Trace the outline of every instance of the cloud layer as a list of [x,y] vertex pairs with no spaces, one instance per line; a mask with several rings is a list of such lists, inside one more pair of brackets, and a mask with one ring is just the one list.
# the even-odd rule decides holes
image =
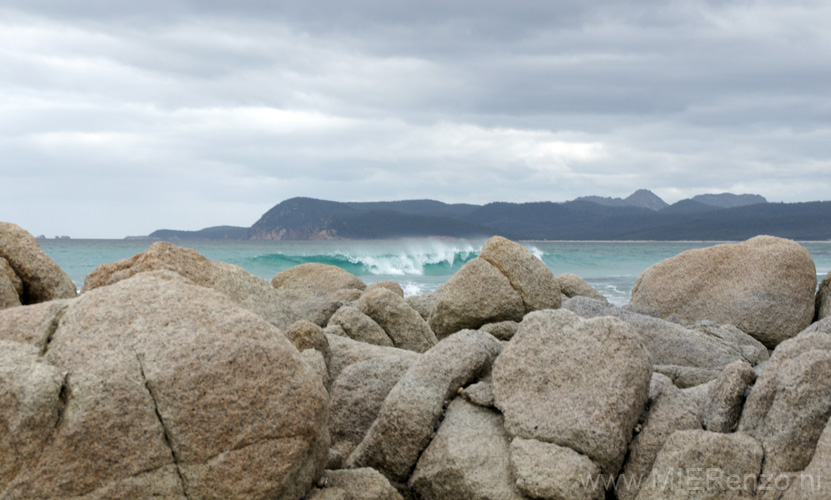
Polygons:
[[369,1],[269,2],[60,2],[7,1],[0,14],[0,217],[40,233],[103,238],[146,233],[161,227],[194,229],[217,224],[251,225],[267,208],[291,196],[305,196],[346,201],[430,198],[453,202],[568,200],[581,195],[625,196],[639,188],[649,188],[670,202],[705,192],[754,192],[774,201],[825,200],[831,187],[831,30],[831,5],[824,1],[637,2],[410,2]]

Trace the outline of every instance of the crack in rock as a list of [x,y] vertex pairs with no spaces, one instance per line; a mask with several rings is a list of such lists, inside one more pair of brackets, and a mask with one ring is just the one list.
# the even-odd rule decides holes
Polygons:
[[498,264],[496,260],[488,256],[478,256],[483,260],[492,266],[508,280],[509,284],[519,296],[526,311],[526,314],[533,311],[533,309],[526,301],[521,290],[521,288],[511,275],[510,275]]
[[59,390],[58,400],[59,402],[57,418],[54,425],[54,432],[56,433],[62,422],[67,408],[69,396],[69,388],[68,384],[69,372],[64,372],[63,377],[62,384]]
[[153,402],[155,414],[163,430],[163,436],[166,446],[169,448],[173,462],[176,467],[176,471],[181,483],[183,494],[186,499],[190,498],[187,492],[186,484],[186,480],[181,471],[179,464],[179,460],[172,444],[168,429],[159,410],[158,403],[145,374],[143,363],[141,356],[135,355],[138,362],[141,376],[144,381],[145,387]]
[[[68,305],[56,313],[49,325],[49,330],[40,353],[40,357],[44,357],[47,353],[49,346],[52,341],[55,334],[59,328],[64,315],[68,309]],[[67,381],[65,376],[64,383]],[[63,391],[63,386],[61,390]]]

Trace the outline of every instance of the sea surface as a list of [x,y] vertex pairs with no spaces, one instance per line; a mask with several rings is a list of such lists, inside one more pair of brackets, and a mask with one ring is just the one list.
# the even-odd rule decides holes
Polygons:
[[[434,290],[446,281],[467,262],[477,256],[485,240],[401,239],[397,240],[345,241],[175,241],[176,245],[192,248],[211,259],[238,265],[255,275],[270,281],[276,273],[300,264],[314,262],[335,265],[355,274],[366,283],[389,280],[399,282],[407,295],[417,295]],[[582,242],[520,241],[555,274],[573,273],[582,277],[615,304],[622,305],[628,302],[631,290],[638,276],[651,265],[689,249],[711,246],[720,242],[687,241],[675,242]],[[152,240],[74,240],[39,240],[42,249],[66,271],[78,289],[82,288],[85,277],[98,266],[132,256],[143,251],[152,244]],[[831,242],[800,242],[809,250],[816,264],[818,280],[831,270]]]

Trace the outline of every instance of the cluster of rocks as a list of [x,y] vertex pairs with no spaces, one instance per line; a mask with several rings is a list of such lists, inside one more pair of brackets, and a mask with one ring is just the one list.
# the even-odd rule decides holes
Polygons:
[[436,293],[406,298],[395,282],[367,284],[337,267],[309,263],[280,273],[269,283],[231,264],[213,262],[194,251],[159,242],[132,258],[99,267],[87,277],[80,296],[66,289],[65,276],[22,229],[7,223],[0,227],[0,420],[0,499],[45,498],[457,499],[504,499],[827,498],[831,464],[831,272],[816,290],[816,272],[810,254],[795,242],[768,237],[687,252],[649,268],[636,283],[630,305],[616,308],[575,274],[555,276],[523,246],[496,236]]

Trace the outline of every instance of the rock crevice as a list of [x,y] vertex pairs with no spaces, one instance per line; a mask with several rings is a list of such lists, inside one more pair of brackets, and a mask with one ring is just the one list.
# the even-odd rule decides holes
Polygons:
[[138,363],[141,376],[145,387],[153,403],[155,415],[162,428],[163,434],[164,442],[170,451],[172,463],[173,463],[180,481],[183,493],[186,499],[190,499],[187,492],[187,482],[179,466],[179,459],[171,441],[170,433],[159,410],[158,402],[145,373],[144,364],[141,355],[136,354],[136,359]]
[[66,311],[66,308],[62,308],[55,313],[47,327],[47,329],[43,345],[41,349],[40,356],[42,357],[46,356],[51,342],[55,334],[58,330],[62,319]]

